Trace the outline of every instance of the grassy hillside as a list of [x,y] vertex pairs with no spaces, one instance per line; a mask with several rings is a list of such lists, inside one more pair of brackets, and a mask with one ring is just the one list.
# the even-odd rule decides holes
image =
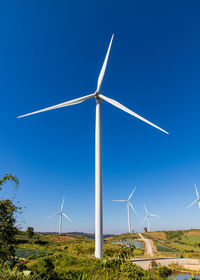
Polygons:
[[110,236],[112,237],[105,238],[105,240],[109,241],[109,242],[120,241],[127,239],[137,239],[139,238],[138,234],[134,234],[126,233],[125,234]]
[[[32,259],[36,258],[41,255],[46,255],[51,254],[57,252],[63,252],[68,253],[74,255],[80,255],[90,257],[94,257],[95,243],[92,239],[81,236],[62,235],[54,234],[48,234],[36,233],[32,239],[28,239],[25,232],[20,231],[17,237],[18,242],[17,247],[18,255],[19,257],[21,252],[26,252],[26,257]],[[110,244],[114,241],[137,237],[137,235],[125,234],[120,236],[106,238],[104,241],[104,256],[112,258],[117,256],[123,247],[125,251],[129,249],[124,247],[120,245],[116,245]],[[133,252],[131,256],[139,255],[143,255],[143,250],[138,249]],[[26,258],[24,255],[20,256]]]
[[[109,279],[118,280],[138,279],[149,280],[157,280],[166,279],[170,273],[170,270],[164,267],[155,267],[150,271],[145,271],[141,268],[131,263],[129,259],[133,257],[144,257],[144,249],[136,249],[133,244],[133,239],[137,240],[139,236],[136,234],[124,234],[107,238],[104,239],[104,258],[99,260],[94,257],[94,240],[83,236],[50,234],[46,233],[36,233],[33,237],[29,239],[24,231],[20,231],[17,236],[17,243],[16,254],[18,258],[18,263],[12,271],[4,264],[0,263],[0,274],[1,280],[61,280],[67,279],[76,280],[105,280]],[[165,246],[170,246],[177,243],[177,238],[185,240],[189,243],[196,245],[198,240],[196,235],[188,232],[180,233],[155,232],[145,234],[148,238],[152,238],[157,245],[161,247],[161,252]],[[169,248],[167,252],[163,251],[162,254],[170,254]],[[29,276],[23,276],[24,272]]]
[[94,240],[81,236],[63,235],[43,233],[37,233],[29,240],[25,232],[20,231],[17,237],[17,243],[16,254],[21,260],[26,269],[40,275],[43,280],[45,276],[48,275],[49,279],[100,279],[130,279],[129,275],[140,273],[143,277],[148,274],[141,269],[131,264],[128,260],[130,257],[143,256],[145,250],[141,249],[137,249],[132,245],[126,247],[126,246],[119,244],[112,244],[114,241],[138,239],[136,234],[125,234],[118,236],[109,237],[104,240],[104,259],[98,261],[94,256],[95,245]]

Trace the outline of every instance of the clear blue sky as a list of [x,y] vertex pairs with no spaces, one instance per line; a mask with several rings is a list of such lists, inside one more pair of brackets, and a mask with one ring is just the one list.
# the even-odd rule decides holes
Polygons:
[[20,227],[32,226],[38,231],[57,231],[58,218],[44,219],[58,210],[63,196],[67,196],[64,211],[74,220],[74,224],[63,223],[63,231],[81,231],[94,232],[94,151],[95,101],[91,100],[78,105],[45,113],[22,119],[16,119],[16,116],[91,93],[96,89],[97,80],[111,35],[115,33],[107,69],[102,88],[103,94],[114,99],[170,132],[169,136],[149,126],[104,102],[102,106],[103,182],[104,233],[119,233],[127,231],[127,214],[125,205],[114,203],[111,199],[127,199],[134,185],[137,187],[133,201],[138,216],[131,215],[135,230],[142,230],[141,221],[144,215],[143,202],[151,212],[162,217],[152,219],[152,229],[172,229],[200,227],[200,212],[196,206],[186,210],[187,205],[195,199],[194,182],[200,187],[200,109],[200,35],[200,5],[199,1],[102,1],[17,1],[0,1],[0,102],[1,106],[0,115],[1,136],[0,141],[0,177],[7,172],[16,174],[20,181],[17,198],[25,208],[19,222]]

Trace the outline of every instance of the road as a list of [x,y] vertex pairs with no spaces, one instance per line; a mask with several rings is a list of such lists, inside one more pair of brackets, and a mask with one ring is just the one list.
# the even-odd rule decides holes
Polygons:
[[152,256],[153,256],[154,251],[153,248],[153,244],[152,240],[144,238],[142,234],[139,233],[140,238],[141,238],[144,243],[146,252],[147,255]]

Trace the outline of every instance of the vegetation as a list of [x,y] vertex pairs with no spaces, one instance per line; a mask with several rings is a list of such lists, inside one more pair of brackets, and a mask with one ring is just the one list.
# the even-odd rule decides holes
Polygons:
[[16,206],[9,200],[1,200],[0,203],[0,254],[1,258],[5,261],[11,258],[15,253],[14,246],[16,242],[16,241],[15,237],[17,233],[17,229],[14,227],[15,221],[14,214],[16,211]]
[[156,248],[158,252],[177,252],[175,250],[165,246],[161,245],[157,245]]
[[[145,280],[154,280],[167,279],[171,272],[169,268],[163,267],[156,268],[150,271],[146,271],[139,267],[126,260],[118,258],[113,260],[100,260],[67,256],[56,255],[55,257],[51,257],[41,258],[37,263],[32,265],[32,270],[25,270],[15,269],[11,271],[9,266],[5,263],[0,263],[1,280],[58,280],[62,279],[79,280],[108,280],[106,279],[121,280],[138,279]],[[56,262],[56,258],[58,258]]]
[[[14,205],[12,201],[8,199],[1,199],[0,202],[0,257],[3,261],[10,260],[14,257],[15,253],[15,251],[14,247],[16,243],[16,238],[17,230],[15,226],[15,215],[16,213],[20,208]],[[2,190],[2,187],[5,182],[10,181],[14,184],[15,188],[18,184],[18,181],[16,177],[10,174],[6,174],[1,180],[0,178],[0,190]]]
[[[26,268],[22,265],[17,266],[13,269],[11,269],[10,264],[11,263],[4,262],[0,262],[0,274],[1,280],[45,280],[40,275],[40,274],[31,273],[30,271],[24,270],[22,269]],[[48,279],[47,277],[46,279]]]
[[184,231],[176,230],[178,231],[166,231],[166,236],[167,240],[172,240],[181,241],[182,238],[184,234]]
[[19,183],[19,182],[16,176],[14,176],[11,174],[7,174],[1,179],[0,180],[0,190],[2,190],[2,186],[8,181],[11,181],[12,182],[14,187],[14,191],[15,191]]
[[134,233],[135,234],[125,233],[127,234],[116,235],[106,238],[105,240],[111,243],[112,242],[121,241],[129,239],[137,239],[139,238],[138,234]]
[[28,238],[31,239],[32,239],[32,238],[34,235],[34,231],[33,227],[28,227],[26,233]]
[[[145,271],[141,268],[131,263],[128,258],[138,256],[138,251],[142,254],[143,250],[136,249],[132,246],[128,248],[124,246],[110,244],[106,241],[104,245],[104,259],[98,260],[94,258],[94,241],[85,237],[53,234],[35,233],[30,244],[27,232],[19,231],[16,237],[17,243],[16,256],[23,260],[18,259],[20,264],[16,264],[12,272],[9,267],[5,265],[0,267],[0,274],[2,270],[6,277],[1,279],[45,279],[57,280],[68,279],[96,280],[117,279],[121,280],[136,279],[150,280],[157,279],[166,279],[164,275],[171,272],[167,268],[155,267],[149,272]],[[23,278],[22,271],[31,273],[32,275]],[[8,278],[7,275],[12,276],[17,278]]]
[[34,249],[17,248],[16,250],[15,248],[15,256],[19,258],[28,259],[33,259],[44,256],[48,255],[48,253],[46,251]]
[[[23,252],[23,250],[29,250],[30,252],[28,259],[34,257],[30,254],[35,251],[46,252],[46,254],[50,254],[59,252],[64,252],[70,255],[80,256],[87,257],[94,257],[95,244],[93,240],[84,237],[76,236],[65,235],[36,233],[32,239],[32,243],[30,243],[25,231],[19,231],[17,237],[17,248]],[[138,256],[143,254],[143,250],[139,249],[136,249],[132,246],[128,248],[124,246],[111,244],[106,241],[104,244],[104,256],[107,258],[116,258],[123,250],[123,253],[130,257]]]

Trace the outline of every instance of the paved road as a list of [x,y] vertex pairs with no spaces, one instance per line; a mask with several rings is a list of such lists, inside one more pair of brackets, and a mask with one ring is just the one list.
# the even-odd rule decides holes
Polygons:
[[153,251],[154,253],[153,248],[153,244],[152,240],[144,238],[142,234],[139,233],[140,238],[141,238],[145,245],[145,248],[147,255],[153,256]]

